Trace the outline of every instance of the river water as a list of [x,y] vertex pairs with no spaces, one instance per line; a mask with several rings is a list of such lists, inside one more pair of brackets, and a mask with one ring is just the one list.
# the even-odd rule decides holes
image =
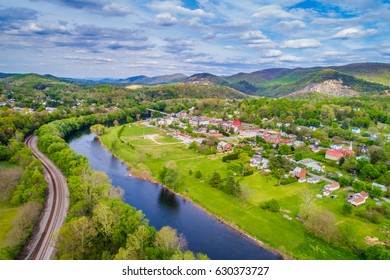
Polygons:
[[92,168],[106,173],[111,178],[113,186],[119,186],[125,190],[124,201],[134,207],[138,210],[142,210],[151,225],[158,229],[166,225],[176,228],[178,232],[184,234],[188,242],[188,248],[196,253],[201,252],[208,255],[211,259],[220,260],[249,260],[253,259],[264,260],[282,259],[279,255],[260,247],[257,243],[222,223],[189,201],[173,193],[157,184],[129,176],[129,172],[125,164],[116,158],[100,144],[94,134],[84,134],[73,135],[69,142],[71,148],[77,152],[87,157]]

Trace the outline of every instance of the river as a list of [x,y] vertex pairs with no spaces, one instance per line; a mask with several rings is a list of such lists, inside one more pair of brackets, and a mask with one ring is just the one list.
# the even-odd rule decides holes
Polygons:
[[256,242],[219,221],[189,201],[164,188],[157,184],[129,176],[129,172],[125,164],[115,157],[103,147],[96,137],[92,134],[81,133],[73,136],[69,141],[71,148],[77,152],[87,157],[92,168],[106,173],[111,178],[113,186],[119,186],[125,190],[124,201],[144,213],[150,224],[157,229],[167,225],[177,229],[178,233],[183,234],[188,242],[188,248],[196,253],[201,252],[208,255],[211,259],[220,260],[249,260],[253,259],[266,260],[281,259],[280,255],[260,247]]

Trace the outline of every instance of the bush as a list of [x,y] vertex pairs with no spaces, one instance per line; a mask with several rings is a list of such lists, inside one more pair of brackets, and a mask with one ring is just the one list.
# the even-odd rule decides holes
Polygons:
[[269,211],[274,212],[279,212],[280,208],[280,206],[277,200],[276,199],[272,199],[265,202],[261,205],[261,209],[262,208]]
[[281,186],[282,185],[286,185],[292,183],[297,182],[297,178],[292,176],[288,176],[287,178],[283,177],[280,181]]
[[253,174],[255,172],[252,170],[244,170],[242,173],[243,176],[248,176]]
[[353,210],[353,206],[351,204],[347,204],[347,203],[343,205],[342,208],[342,213],[346,216],[348,216],[352,214]]
[[230,161],[233,160],[237,160],[239,156],[239,154],[237,153],[232,153],[234,154],[229,154],[223,157],[222,160],[224,162]]
[[195,178],[200,179],[202,176],[201,172],[198,170],[195,172]]

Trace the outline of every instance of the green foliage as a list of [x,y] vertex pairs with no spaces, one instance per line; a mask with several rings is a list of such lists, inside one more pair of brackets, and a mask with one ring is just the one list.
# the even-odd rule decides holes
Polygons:
[[348,216],[352,214],[353,210],[353,206],[351,204],[345,203],[344,205],[343,203],[342,210],[343,215]]
[[202,176],[202,174],[200,170],[197,170],[195,173],[195,178],[200,179]]
[[17,186],[12,196],[11,202],[16,205],[20,205],[29,201],[37,201],[43,204],[45,195],[45,191],[47,187],[47,184],[44,178],[43,173],[43,169],[41,164],[39,160],[33,159],[31,163],[26,167],[22,177],[21,183]]
[[217,171],[215,171],[212,176],[209,180],[209,182],[208,182],[211,187],[218,188],[220,187],[223,180],[222,179],[220,175]]
[[182,182],[180,179],[180,175],[178,170],[164,166],[160,172],[159,174],[159,178],[162,183],[170,188],[174,189],[173,190],[178,188],[182,183]]
[[280,206],[277,200],[275,199],[270,199],[272,200],[265,201],[265,202],[261,204],[261,208],[262,208],[269,211],[274,212],[279,212],[280,208]]
[[369,247],[365,252],[364,254],[364,258],[368,260],[390,260],[390,249],[386,247],[383,245],[377,244],[379,245],[374,245]]
[[222,160],[223,162],[227,162],[233,160],[237,160],[239,158],[239,154],[237,153],[233,153],[229,154],[225,156],[223,156]]
[[278,149],[279,154],[283,155],[287,155],[291,153],[291,148],[290,146],[286,144],[283,144],[279,146],[279,151]]

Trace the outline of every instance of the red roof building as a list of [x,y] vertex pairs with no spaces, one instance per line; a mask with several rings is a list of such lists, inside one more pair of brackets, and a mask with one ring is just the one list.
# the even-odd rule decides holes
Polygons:
[[337,150],[331,149],[327,149],[329,150],[326,150],[325,158],[327,159],[334,160],[336,161],[341,159],[344,155],[343,153]]
[[234,120],[233,123],[234,126],[238,126],[242,125],[242,122],[238,120]]

